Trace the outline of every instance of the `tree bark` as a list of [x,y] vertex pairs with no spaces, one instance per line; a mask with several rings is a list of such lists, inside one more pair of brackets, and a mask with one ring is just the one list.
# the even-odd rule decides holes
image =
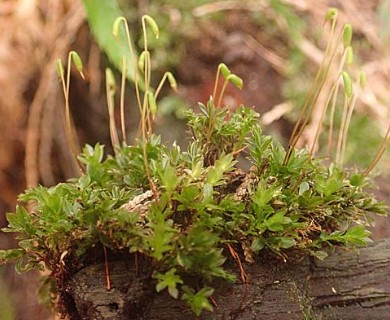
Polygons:
[[[359,250],[351,250],[339,249],[323,261],[306,257],[297,262],[290,261],[284,262],[266,255],[257,258],[254,264],[242,264],[248,279],[243,285],[237,263],[233,259],[226,262],[227,269],[238,276],[236,282],[217,281],[212,284],[216,289],[213,295],[214,312],[205,312],[198,318],[192,312],[182,301],[171,298],[166,292],[156,294],[155,283],[148,272],[141,272],[135,268],[134,261],[109,261],[111,289],[107,290],[105,263],[88,266],[78,272],[68,284],[62,295],[68,295],[69,318],[74,319],[146,319],[189,320],[194,319],[237,319],[241,320],[252,319],[272,320],[283,319],[308,319],[379,320],[390,319],[390,238]],[[195,283],[200,279],[191,279]]]

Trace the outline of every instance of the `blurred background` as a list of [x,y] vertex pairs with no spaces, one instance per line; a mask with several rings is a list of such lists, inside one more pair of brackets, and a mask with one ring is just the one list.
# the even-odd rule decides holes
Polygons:
[[[163,136],[163,141],[185,145],[185,110],[197,107],[197,102],[206,102],[213,90],[215,74],[218,64],[224,61],[230,69],[244,80],[244,90],[228,89],[223,102],[233,109],[242,104],[253,107],[261,114],[265,132],[286,144],[290,136],[295,121],[321,61],[326,43],[326,32],[323,27],[324,16],[330,6],[339,9],[339,25],[350,22],[354,30],[353,44],[356,64],[365,70],[368,79],[366,88],[360,95],[349,132],[345,163],[349,166],[366,167],[375,155],[390,122],[389,106],[390,98],[390,0],[357,0],[353,1],[333,0],[235,0],[215,1],[193,0],[182,1],[138,0],[0,0],[0,227],[6,226],[5,214],[14,210],[18,195],[27,187],[33,187],[39,184],[50,186],[74,176],[75,172],[64,129],[64,98],[55,67],[56,60],[60,58],[65,62],[70,50],[76,50],[84,62],[85,81],[75,71],[71,76],[70,103],[80,145],[102,142],[110,153],[110,142],[106,104],[104,70],[108,66],[114,69],[121,63],[117,56],[121,45],[111,37],[112,24],[117,16],[123,15],[128,19],[133,42],[137,48],[142,44],[140,17],[145,14],[154,17],[161,29],[158,42],[151,39],[153,76],[157,82],[167,69],[174,74],[179,84],[178,93],[164,90],[155,126],[156,131]],[[38,302],[39,274],[16,275],[13,265],[0,266],[0,319],[55,319],[54,315]],[[381,200],[390,203],[390,163],[388,152],[381,162],[376,173],[377,189],[373,190]],[[126,96],[128,128],[135,134],[139,117],[130,81]],[[373,229],[373,239],[378,240],[390,236],[390,223],[382,217]],[[0,249],[12,248],[16,243],[13,235],[0,232]],[[302,146],[309,141],[315,127],[309,123],[303,135]]]

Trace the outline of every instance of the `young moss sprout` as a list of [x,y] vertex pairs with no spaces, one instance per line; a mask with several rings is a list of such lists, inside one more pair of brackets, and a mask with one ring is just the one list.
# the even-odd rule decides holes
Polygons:
[[[366,177],[379,160],[390,138],[390,127],[377,155],[364,173],[344,171],[341,167],[347,132],[358,92],[365,82],[363,73],[356,83],[344,69],[344,62],[351,60],[349,50],[352,34],[349,25],[344,26],[344,46],[339,64],[336,60],[338,44],[333,42],[337,11],[330,10],[325,20],[331,23],[331,31],[323,62],[299,116],[287,150],[282,145],[263,133],[258,121],[258,115],[253,109],[241,106],[233,112],[221,104],[227,85],[231,84],[241,90],[243,81],[224,64],[218,66],[213,94],[206,104],[200,104],[200,114],[188,110],[188,127],[191,134],[187,150],[181,151],[177,145],[169,146],[162,144],[160,138],[152,133],[152,121],[158,109],[157,99],[166,80],[174,90],[178,86],[171,72],[165,73],[155,91],[152,87],[151,56],[148,50],[147,27],[158,37],[158,25],[149,15],[142,18],[144,47],[138,59],[132,48],[127,23],[123,17],[115,21],[113,33],[118,35],[120,24],[125,26],[134,66],[123,63],[120,106],[122,140],[121,144],[115,121],[114,95],[116,90],[115,77],[110,69],[106,69],[106,86],[110,133],[115,154],[105,157],[103,145],[86,146],[76,159],[86,168],[79,177],[49,188],[41,187],[26,190],[19,198],[16,212],[7,214],[8,226],[4,232],[18,232],[19,247],[13,249],[0,251],[0,262],[16,261],[18,272],[44,268],[58,290],[49,290],[54,303],[68,298],[62,295],[69,280],[83,267],[89,264],[90,252],[103,247],[106,263],[107,288],[110,288],[108,257],[111,252],[134,256],[135,261],[143,261],[152,269],[151,278],[158,293],[167,290],[172,299],[179,299],[186,303],[196,315],[213,310],[212,299],[214,279],[231,281],[236,278],[225,269],[225,260],[230,259],[236,264],[243,283],[247,282],[243,262],[252,263],[261,252],[268,251],[285,261],[302,253],[325,259],[330,250],[339,245],[355,247],[365,245],[368,240],[369,213],[386,214],[386,208],[364,189],[370,183]],[[335,165],[326,166],[314,156],[313,150],[296,149],[297,141],[314,109],[327,77],[331,77],[332,83],[326,105],[331,105],[331,122],[334,115],[339,86],[344,85],[344,107]],[[130,145],[126,144],[124,80],[129,68],[133,68],[138,108],[141,114],[140,127],[140,139]],[[77,54],[70,52],[66,80],[62,62],[56,66],[63,85],[68,139],[72,151],[76,157],[77,149],[73,139],[69,106],[69,78],[71,60],[82,73],[82,64]],[[236,160],[239,155],[247,157],[251,167],[246,172],[239,168]],[[35,206],[29,213],[26,205],[32,202]],[[223,78],[222,87],[218,93],[220,74]],[[331,67],[335,62],[338,67],[334,75]],[[320,133],[320,123],[315,137],[315,144]],[[201,281],[188,281],[197,276]],[[326,107],[321,119],[325,117]]]

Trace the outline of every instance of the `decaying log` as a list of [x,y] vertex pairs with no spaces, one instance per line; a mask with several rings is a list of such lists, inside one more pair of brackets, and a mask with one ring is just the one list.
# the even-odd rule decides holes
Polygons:
[[[283,319],[308,319],[379,320],[390,319],[390,239],[372,245],[359,251],[340,249],[322,261],[308,257],[295,262],[290,261],[284,262],[266,255],[257,258],[253,264],[243,264],[248,280],[247,285],[241,282],[240,273],[235,261],[227,261],[227,268],[238,276],[235,282],[219,281],[212,284],[216,289],[213,296],[214,313],[204,312],[199,319],[237,319],[241,320],[252,319],[272,320]],[[111,289],[107,289],[105,269],[104,263],[89,266],[78,272],[68,284],[65,292],[70,302],[70,319],[154,319],[185,320],[198,319],[181,301],[175,300],[166,293],[155,293],[155,281],[150,276],[150,270],[143,272],[135,267],[134,261],[109,261]],[[142,268],[142,263],[137,267]]]

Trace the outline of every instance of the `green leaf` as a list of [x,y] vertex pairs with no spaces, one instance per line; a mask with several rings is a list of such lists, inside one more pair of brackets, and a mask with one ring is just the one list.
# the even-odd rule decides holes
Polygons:
[[174,199],[179,201],[180,202],[182,207],[178,208],[179,212],[180,211],[186,210],[183,208],[191,208],[195,205],[197,205],[195,200],[199,197],[200,193],[198,187],[194,185],[187,185],[183,187],[180,193],[181,194],[175,194]]
[[254,240],[253,241],[251,245],[251,249],[256,252],[257,252],[263,249],[265,246],[267,242],[265,238],[261,237],[259,237]]
[[194,290],[184,285],[183,289],[185,292],[182,297],[182,299],[188,303],[195,314],[198,316],[202,313],[203,310],[213,311],[213,307],[210,303],[209,298],[213,293],[214,291],[215,290],[209,287],[205,287],[198,291],[199,292],[194,293]]
[[22,249],[16,248],[18,249],[0,250],[0,264],[5,263],[19,259],[23,257],[26,253],[27,252],[23,249]]
[[328,177],[320,176],[316,176],[314,181],[315,185],[315,189],[320,193],[325,195],[325,197],[328,197],[334,194],[341,189],[344,185],[344,176],[343,172],[337,169],[334,169],[329,175]]
[[213,166],[208,167],[208,171],[207,173],[205,182],[212,185],[213,186],[217,186],[223,184],[224,180],[224,174],[229,172],[233,170],[236,162],[233,158],[233,154],[222,154],[219,159],[216,160]]
[[285,212],[283,211],[279,211],[274,214],[265,221],[265,224],[269,230],[275,232],[282,231],[287,227],[285,226],[289,224],[292,222],[290,218],[285,216]]
[[288,249],[294,246],[296,243],[295,239],[294,239],[290,237],[278,237],[277,240],[278,240],[278,244],[279,248],[286,249]]
[[368,241],[370,241],[369,237],[371,232],[367,230],[364,226],[360,225],[356,225],[346,230],[339,230],[335,231],[331,234],[321,233],[320,238],[322,241],[331,242],[338,242],[347,245],[355,245],[362,246],[366,245]]
[[165,189],[169,197],[170,197],[180,182],[181,178],[177,176],[176,170],[171,165],[167,164],[160,174],[161,182],[162,185]]
[[118,28],[120,42],[116,40],[112,32],[113,25],[118,17],[123,16],[123,14],[120,9],[117,1],[107,0],[101,0],[97,1],[93,0],[82,0],[86,11],[88,23],[95,38],[101,49],[106,53],[108,58],[115,66],[120,71],[122,67],[122,57],[126,57],[126,65],[128,66],[127,73],[127,78],[132,81],[134,81],[134,62],[127,48],[123,43],[127,43],[127,38],[123,28]]
[[159,281],[156,286],[156,291],[159,292],[167,288],[169,293],[173,298],[177,299],[179,293],[177,287],[178,284],[183,284],[183,280],[176,273],[176,268],[173,268],[164,274],[159,273],[155,276]]
[[221,169],[214,166],[210,167],[209,167],[206,178],[206,184],[208,184],[212,186],[217,186],[222,184],[223,182],[223,172]]
[[237,161],[235,161],[233,156],[230,152],[230,154],[222,154],[219,159],[216,160],[214,166],[219,169],[223,171],[222,172],[226,173],[231,171],[234,169],[234,165],[235,165]]
[[350,184],[355,187],[359,187],[364,186],[364,185],[366,182],[366,178],[363,174],[359,173],[356,173],[349,177]]
[[261,180],[258,184],[256,189],[254,193],[251,198],[253,202],[257,205],[257,209],[260,210],[266,206],[271,200],[272,199],[280,195],[281,194],[281,190],[280,186],[276,185],[272,185],[268,186],[266,181],[265,180]]
[[147,225],[150,229],[151,233],[146,236],[144,240],[148,245],[150,251],[149,254],[154,258],[159,261],[163,259],[165,254],[173,249],[172,241],[178,230],[172,227],[173,221],[169,219],[166,219],[166,213],[161,210],[158,205],[152,205],[151,211],[148,214],[148,218],[150,221]]
[[154,234],[146,238],[147,241],[151,250],[150,255],[159,261],[159,260],[163,259],[165,253],[172,250],[172,244],[171,242],[174,234],[173,229],[168,226],[164,223],[157,224],[150,224]]
[[191,270],[209,280],[213,276],[221,277],[229,279],[232,276],[226,272],[222,267],[226,259],[222,253],[222,249],[218,248],[219,237],[202,227],[192,228],[185,236],[183,233],[179,239],[179,250],[177,253],[177,261],[180,266],[187,270]]
[[10,232],[21,232],[32,235],[36,233],[35,225],[33,223],[31,218],[32,218],[31,214],[22,206],[18,205],[16,208],[16,213],[7,213],[6,216],[9,223],[8,228],[3,231]]
[[212,203],[213,201],[213,187],[211,183],[206,183],[203,188],[203,203],[208,204]]
[[357,225],[347,230],[347,231],[342,237],[347,244],[351,245],[365,246],[370,240],[369,236],[371,235],[371,232],[361,225]]
[[299,188],[299,195],[301,195],[310,189],[310,187],[308,183],[309,182],[302,182]]

